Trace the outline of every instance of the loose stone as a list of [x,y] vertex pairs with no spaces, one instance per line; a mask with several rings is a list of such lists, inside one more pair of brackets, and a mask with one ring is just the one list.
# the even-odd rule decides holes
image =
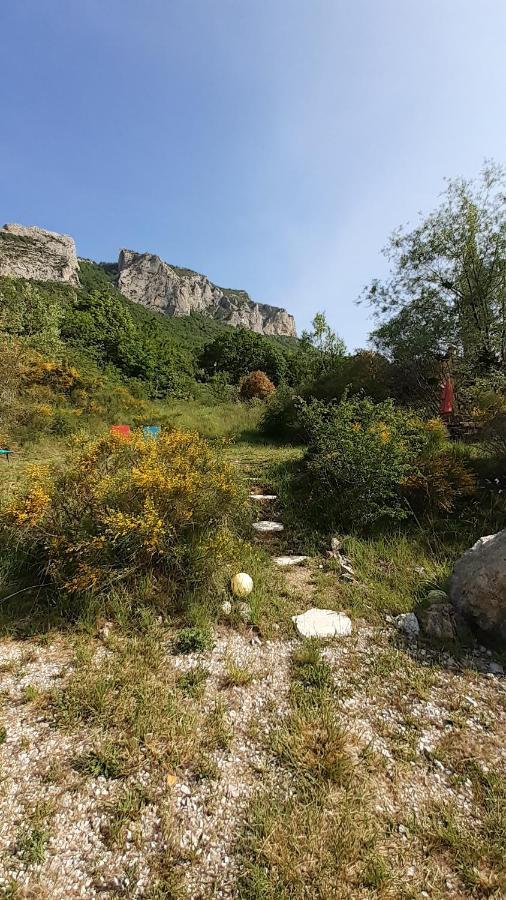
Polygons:
[[337,636],[347,636],[351,634],[352,630],[352,623],[348,616],[331,610],[312,608],[303,614],[291,617],[300,635],[307,637],[318,637],[325,638]]

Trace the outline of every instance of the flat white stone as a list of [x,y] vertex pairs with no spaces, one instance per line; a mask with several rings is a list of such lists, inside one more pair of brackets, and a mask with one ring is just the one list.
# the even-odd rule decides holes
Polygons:
[[352,631],[352,623],[348,616],[330,610],[315,608],[311,608],[303,614],[297,616],[293,616],[292,619],[299,633],[305,637],[319,637],[324,638],[338,636],[349,636]]
[[257,531],[261,533],[265,533],[280,532],[284,530],[284,527],[281,523],[272,521],[263,520],[258,522],[253,523],[253,528]]
[[252,493],[250,493],[250,499],[257,501],[272,501],[277,499],[277,495],[271,494],[272,495],[267,495]]
[[281,567],[294,566],[302,564],[306,560],[308,559],[308,556],[302,555],[295,555],[291,556],[283,556],[275,557],[274,560],[275,564]]

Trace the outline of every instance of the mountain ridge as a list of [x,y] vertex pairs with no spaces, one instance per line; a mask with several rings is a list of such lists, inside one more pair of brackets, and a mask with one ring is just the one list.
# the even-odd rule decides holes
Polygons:
[[[156,254],[136,252],[125,248],[120,251],[117,264],[105,263],[111,281],[126,298],[148,309],[170,316],[181,317],[196,313],[235,327],[242,327],[264,335],[296,337],[295,319],[283,308],[255,302],[245,290],[219,287],[206,276],[193,270],[168,263]],[[79,262],[73,237],[33,226],[7,224],[0,231],[0,275],[31,280],[60,282],[75,287],[79,287]]]

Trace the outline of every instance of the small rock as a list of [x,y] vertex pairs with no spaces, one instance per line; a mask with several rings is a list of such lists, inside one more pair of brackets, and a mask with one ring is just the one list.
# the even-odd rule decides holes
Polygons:
[[107,640],[110,635],[111,631],[113,627],[113,622],[107,621],[101,624],[97,631],[97,636],[104,641]]
[[242,602],[238,604],[238,612],[240,617],[246,624],[250,622],[252,613],[251,607],[247,602]]
[[490,662],[489,665],[489,672],[495,675],[502,676],[504,675],[504,668],[501,664],[494,662]]
[[258,494],[254,493],[250,493],[250,499],[257,501],[273,501],[277,499],[277,495],[272,494],[268,495]]
[[340,576],[342,580],[349,582],[354,582],[355,580],[354,575],[349,573],[350,572],[342,572],[341,576]]
[[444,592],[438,590],[434,590],[429,592],[427,599],[428,605],[419,611],[420,623],[425,633],[430,636],[439,640],[454,640],[457,636],[457,615],[455,609],[449,602],[447,596]]
[[409,613],[401,614],[395,617],[394,621],[398,629],[408,636],[410,638],[416,638],[419,634],[420,629],[418,620],[414,613],[410,612]]
[[253,581],[250,575],[244,572],[239,572],[232,577],[231,582],[231,589],[233,594],[237,597],[244,597],[249,595],[253,589]]
[[319,637],[324,638],[338,636],[347,636],[351,634],[352,630],[352,623],[348,616],[341,613],[337,613],[331,610],[312,608],[303,614],[291,617],[298,631],[303,637]]
[[342,546],[342,544],[340,540],[336,537],[332,537],[331,540],[331,550],[335,553],[336,553],[341,550]]
[[232,605],[230,601],[226,600],[222,604],[221,608],[223,613],[227,616],[231,614],[232,609]]
[[355,573],[352,567],[352,566],[345,562],[341,562],[341,569],[342,575],[347,574],[353,576],[355,575]]

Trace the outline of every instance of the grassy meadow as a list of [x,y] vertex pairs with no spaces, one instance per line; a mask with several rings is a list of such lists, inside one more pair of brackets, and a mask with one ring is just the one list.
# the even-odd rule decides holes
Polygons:
[[[349,355],[321,317],[297,346],[231,330],[192,317],[175,323],[126,303],[101,267],[87,262],[79,292],[0,279],[7,310],[2,326],[0,443],[14,451],[10,462],[0,458],[0,898],[126,897],[153,900],[226,897],[242,900],[417,900],[422,897],[497,899],[505,895],[504,742],[506,711],[500,679],[505,650],[467,629],[444,641],[422,633],[414,643],[398,632],[392,617],[424,608],[430,590],[445,590],[455,561],[476,539],[505,525],[504,385],[473,382],[469,403],[472,429],[467,440],[457,441],[428,403],[407,404],[391,392],[395,364],[371,350]],[[325,641],[299,638],[291,618],[313,607],[344,613],[352,620],[352,635]],[[243,598],[232,595],[230,578],[240,571],[253,577],[253,591]],[[269,399],[240,399],[248,375],[268,389]],[[282,523],[285,529],[267,537],[256,534],[253,523],[267,519]],[[282,569],[274,557],[304,554],[304,564]],[[143,438],[142,425],[160,424],[159,439]],[[109,433],[113,424],[130,424],[128,439]],[[331,540],[353,569],[348,578]],[[271,501],[251,500],[250,493],[276,495]]]

